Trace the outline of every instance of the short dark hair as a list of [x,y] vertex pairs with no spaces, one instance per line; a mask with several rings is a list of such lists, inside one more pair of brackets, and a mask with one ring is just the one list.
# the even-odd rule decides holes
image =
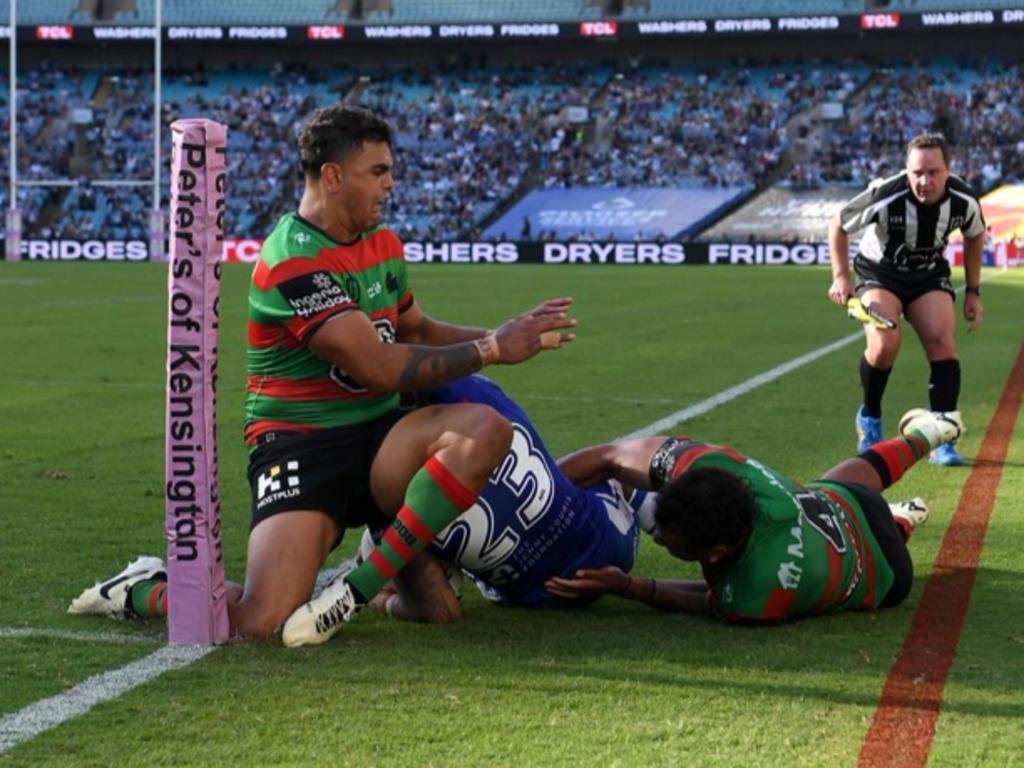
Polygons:
[[922,133],[915,136],[908,142],[905,155],[909,157],[912,150],[917,149],[929,149],[936,148],[940,149],[946,166],[949,167],[950,163],[950,153],[948,141],[942,134],[936,133]]
[[302,171],[315,178],[319,176],[323,163],[339,161],[348,154],[358,150],[367,141],[392,145],[392,133],[388,124],[374,113],[362,108],[340,104],[316,110],[302,127],[297,138]]
[[737,545],[745,543],[751,532],[756,511],[756,504],[752,493],[743,480],[727,471],[714,467],[701,467],[687,470],[661,489],[655,511],[655,522],[660,529],[682,536],[690,550],[702,553],[716,545]]

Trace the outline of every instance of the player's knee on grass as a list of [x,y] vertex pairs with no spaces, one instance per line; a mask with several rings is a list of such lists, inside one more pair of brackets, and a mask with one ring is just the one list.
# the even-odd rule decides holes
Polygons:
[[228,603],[229,622],[232,634],[245,638],[256,639],[266,638],[272,635],[287,616],[275,621],[275,617],[269,612],[260,608],[250,601],[246,603]]

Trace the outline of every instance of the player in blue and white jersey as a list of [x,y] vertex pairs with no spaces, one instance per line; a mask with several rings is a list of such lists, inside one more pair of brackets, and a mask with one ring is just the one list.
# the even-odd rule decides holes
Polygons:
[[[520,606],[579,607],[579,601],[555,597],[544,588],[544,582],[558,574],[568,578],[580,569],[616,565],[627,573],[634,564],[639,535],[636,512],[652,494],[633,492],[628,501],[616,480],[603,480],[585,488],[577,487],[561,472],[526,413],[494,383],[482,376],[472,375],[431,390],[426,396],[430,404],[471,402],[490,405],[512,424],[514,433],[511,449],[492,475],[477,502],[437,535],[426,551],[443,561],[454,565],[471,578],[484,596],[495,603]],[[401,596],[387,596],[389,614],[404,618],[422,618],[409,603],[402,607]]]

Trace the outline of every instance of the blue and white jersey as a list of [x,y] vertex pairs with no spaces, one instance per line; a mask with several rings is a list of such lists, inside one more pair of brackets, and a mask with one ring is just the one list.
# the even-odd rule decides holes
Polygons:
[[[512,448],[494,472],[477,502],[437,535],[427,551],[460,567],[472,578],[485,597],[497,603],[538,606],[579,605],[586,601],[560,599],[548,593],[542,584],[553,576],[572,577],[578,569],[615,565],[628,572],[634,563],[639,536],[634,511],[623,495],[621,486],[616,481],[605,481],[583,490],[564,477],[524,411],[488,378],[474,375],[431,390],[428,397],[431,404],[471,402],[490,405],[510,421],[514,430]],[[636,494],[638,504],[644,494]]]

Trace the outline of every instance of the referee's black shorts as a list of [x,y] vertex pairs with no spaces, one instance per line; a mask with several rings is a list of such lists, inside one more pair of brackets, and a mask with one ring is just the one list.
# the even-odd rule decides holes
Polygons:
[[951,271],[948,262],[944,259],[939,259],[931,263],[934,267],[903,270],[898,270],[869,260],[859,255],[854,260],[854,270],[858,279],[855,290],[858,296],[871,289],[881,288],[894,294],[905,307],[924,294],[934,291],[942,291],[948,293],[955,301],[955,293],[950,279]]

